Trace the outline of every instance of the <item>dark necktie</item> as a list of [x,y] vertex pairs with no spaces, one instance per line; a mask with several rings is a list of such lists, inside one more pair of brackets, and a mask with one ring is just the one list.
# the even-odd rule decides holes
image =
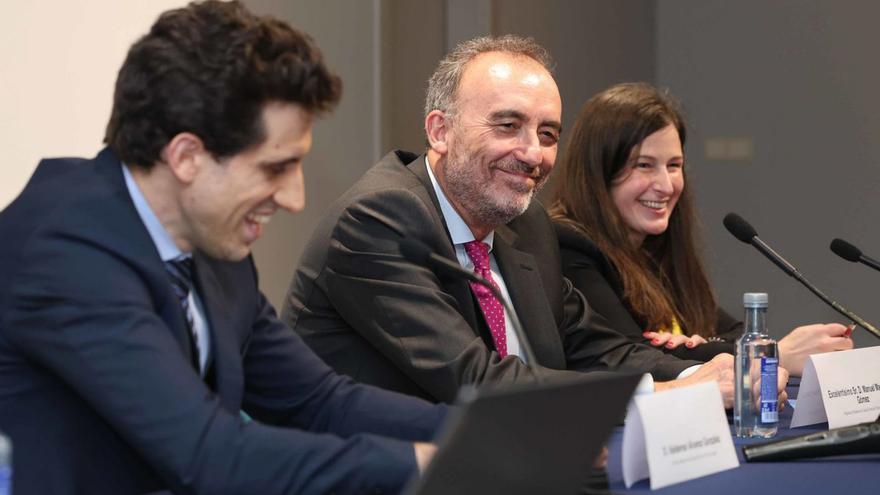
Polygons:
[[[501,357],[505,357],[507,353],[505,318],[503,307],[488,288],[474,282],[469,282],[472,291],[476,297],[491,332],[496,350]],[[465,250],[474,265],[474,272],[486,279],[494,288],[499,289],[491,274],[488,245],[480,241],[475,240],[464,244]]]
[[192,257],[181,257],[165,262],[165,267],[170,279],[173,290],[179,301],[184,313],[189,334],[191,338],[191,356],[193,363],[197,370],[200,370],[198,336],[195,330],[194,325],[192,310],[189,303],[189,295],[193,287],[193,262]]

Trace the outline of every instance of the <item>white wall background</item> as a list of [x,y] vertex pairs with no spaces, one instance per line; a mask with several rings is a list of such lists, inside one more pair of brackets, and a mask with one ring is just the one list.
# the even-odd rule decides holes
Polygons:
[[130,45],[149,28],[160,12],[185,3],[181,0],[95,0],[81,1],[59,0],[3,1],[3,14],[0,18],[0,147],[3,152],[3,162],[0,166],[0,210],[20,192],[40,158],[54,156],[93,156],[100,148],[112,103],[113,86],[117,72]]

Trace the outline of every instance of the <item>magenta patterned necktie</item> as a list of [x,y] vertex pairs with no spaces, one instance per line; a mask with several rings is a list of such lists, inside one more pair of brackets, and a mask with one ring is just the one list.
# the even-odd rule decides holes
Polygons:
[[[507,348],[505,324],[505,317],[502,305],[493,295],[489,289],[475,282],[469,282],[472,291],[476,297],[490,329],[497,352],[503,359],[507,354]],[[494,288],[499,289],[491,275],[489,257],[489,245],[480,241],[474,240],[464,244],[465,250],[473,263],[475,273],[486,279]]]

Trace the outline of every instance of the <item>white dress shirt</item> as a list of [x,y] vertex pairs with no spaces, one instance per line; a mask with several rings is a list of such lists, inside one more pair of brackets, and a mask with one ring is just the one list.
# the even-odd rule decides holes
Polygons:
[[[469,242],[476,240],[470,229],[449,201],[436,179],[426,156],[425,163],[428,173],[441,208],[441,212],[448,228],[458,261],[461,267],[471,272],[474,272],[474,264],[466,252],[464,245]],[[509,294],[495,258],[492,252],[495,232],[491,232],[481,241],[489,245],[490,270],[493,279],[507,304],[513,307]],[[520,353],[520,347],[519,340],[513,328],[510,315],[505,307],[504,311],[505,319],[505,330],[507,349],[508,354],[517,356],[524,361],[526,360]]]

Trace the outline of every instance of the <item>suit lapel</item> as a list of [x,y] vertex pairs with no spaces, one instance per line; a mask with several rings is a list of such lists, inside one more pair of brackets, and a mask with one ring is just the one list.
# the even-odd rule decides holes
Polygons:
[[195,271],[195,283],[205,311],[211,337],[211,348],[205,376],[214,378],[214,388],[221,402],[229,411],[237,412],[241,406],[243,385],[241,361],[237,344],[238,340],[235,332],[234,321],[227,309],[233,306],[227,299],[210,265],[200,253],[194,253]]
[[[105,149],[95,158],[95,170],[109,185],[114,195],[124,206],[119,208],[106,208],[102,214],[108,233],[103,240],[109,248],[128,258],[135,266],[140,266],[152,287],[160,288],[155,293],[157,311],[179,345],[184,359],[190,361],[190,336],[183,312],[176,296],[173,291],[160,256],[131,199],[121,169],[121,161],[109,150]],[[211,348],[207,370],[213,367],[215,375],[215,389],[222,403],[231,411],[237,412],[240,408],[242,389],[242,371],[236,337],[227,311],[228,303],[210,265],[199,253],[194,253],[195,283],[203,305],[211,334]]]
[[94,160],[95,171],[107,184],[108,190],[112,190],[114,199],[120,201],[121,207],[116,208],[105,205],[102,210],[102,220],[107,229],[101,231],[102,241],[111,250],[128,259],[135,266],[139,266],[152,287],[161,289],[154,291],[155,302],[160,316],[178,344],[185,359],[189,362],[191,357],[189,331],[179,301],[174,293],[162,260],[150,235],[137,212],[127,188],[121,167],[122,161],[109,149],[103,149]]
[[[439,202],[434,190],[433,185],[427,172],[425,155],[421,155],[406,166],[419,179],[426,191],[435,209],[437,221],[442,225],[448,241],[438,249],[437,254],[457,263],[457,258],[454,247],[451,242],[451,236],[441,210]],[[444,279],[444,289],[457,300],[462,315],[478,335],[477,329],[482,315],[478,319],[476,302],[472,294],[470,287],[467,282],[462,279]]]
[[564,352],[559,338],[555,334],[557,326],[546,298],[542,280],[534,258],[531,254],[516,249],[517,234],[506,225],[496,229],[493,245],[493,253],[498,264],[513,305],[521,322],[538,361],[545,366],[561,369],[565,367]]

